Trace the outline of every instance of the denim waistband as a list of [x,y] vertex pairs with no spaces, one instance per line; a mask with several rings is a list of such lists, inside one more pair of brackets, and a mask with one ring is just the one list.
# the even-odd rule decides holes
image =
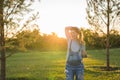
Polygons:
[[67,62],[66,61],[66,66],[75,67],[79,67],[84,65],[83,62],[82,60],[80,64],[75,66],[71,65]]

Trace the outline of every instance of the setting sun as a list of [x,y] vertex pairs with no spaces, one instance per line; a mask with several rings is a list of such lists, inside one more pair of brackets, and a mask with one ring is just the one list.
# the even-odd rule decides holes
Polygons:
[[65,27],[68,26],[72,26],[83,27],[88,28],[88,25],[86,17],[86,0],[74,0],[76,1],[70,0],[41,0],[40,3],[36,2],[33,6],[34,6],[35,10],[40,12],[40,18],[37,23],[39,25],[40,29],[40,30],[42,33],[46,33],[48,34],[52,32],[55,32],[58,36],[63,37],[65,37],[64,30]]

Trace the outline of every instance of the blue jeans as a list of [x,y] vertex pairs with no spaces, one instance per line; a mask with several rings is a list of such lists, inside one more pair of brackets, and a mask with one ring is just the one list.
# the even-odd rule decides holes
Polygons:
[[66,80],[74,80],[74,76],[76,79],[77,80],[84,80],[84,66],[82,62],[80,65],[76,66],[72,66],[68,64],[66,64],[66,71],[65,69],[66,75]]

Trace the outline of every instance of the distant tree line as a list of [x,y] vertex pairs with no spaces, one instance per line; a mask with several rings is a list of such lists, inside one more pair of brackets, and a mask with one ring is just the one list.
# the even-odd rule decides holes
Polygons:
[[40,33],[39,30],[35,29],[33,31],[29,30],[25,30],[18,34],[13,38],[6,38],[6,50],[9,51],[20,51],[35,50],[44,51],[59,50],[66,50],[66,40],[65,38],[61,38],[56,35],[57,34],[53,32],[50,34]]
[[[84,35],[84,39],[86,43],[87,49],[102,49],[106,48],[106,35],[108,34],[97,32],[95,29],[95,31],[88,29],[84,30],[83,31]],[[119,31],[115,30],[110,30],[110,36],[109,39],[110,37],[109,43],[110,41],[110,48],[120,48],[120,35]]]
[[[39,32],[39,30],[37,29],[32,30],[34,31],[29,30],[25,30],[19,33],[13,38],[8,38],[7,36],[6,41],[6,50],[9,51],[24,51],[31,50],[48,51],[56,51],[60,50],[65,51],[67,48],[67,42],[66,38],[62,38],[58,37],[56,33],[52,32],[51,34],[47,34]],[[88,29],[80,29],[82,30],[84,35],[84,39],[86,44],[87,49],[102,49],[106,47],[106,34],[102,34],[96,31],[95,31]],[[116,30],[111,30],[110,33],[110,48],[120,48],[120,33]]]

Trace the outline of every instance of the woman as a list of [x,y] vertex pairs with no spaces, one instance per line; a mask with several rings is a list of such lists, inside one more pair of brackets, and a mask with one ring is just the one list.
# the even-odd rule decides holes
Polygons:
[[[66,65],[66,71],[65,69],[66,73],[66,80],[74,80],[74,76],[76,79],[77,80],[84,80],[84,66],[82,61],[83,55],[82,57],[82,53],[85,53],[85,48],[83,38],[83,36],[80,30],[76,27],[67,27],[65,28],[65,32],[68,42],[68,48],[67,52]],[[86,57],[86,56],[87,55],[83,56]]]

